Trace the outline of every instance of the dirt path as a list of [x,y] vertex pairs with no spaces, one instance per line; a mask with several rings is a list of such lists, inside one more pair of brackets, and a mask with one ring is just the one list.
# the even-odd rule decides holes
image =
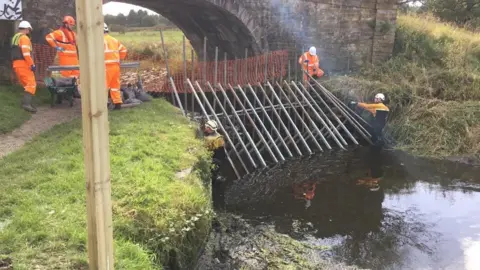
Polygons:
[[31,119],[26,122],[20,127],[7,134],[0,135],[0,158],[1,158],[12,152],[17,150],[23,146],[27,142],[36,136],[48,130],[58,124],[67,122],[81,115],[81,105],[80,100],[76,100],[72,109],[66,103],[52,108],[48,106],[46,107],[38,107],[37,113],[32,115]]

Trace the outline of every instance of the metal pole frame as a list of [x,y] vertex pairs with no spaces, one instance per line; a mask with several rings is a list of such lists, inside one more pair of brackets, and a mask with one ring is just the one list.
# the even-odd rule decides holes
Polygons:
[[228,105],[233,108],[233,113],[243,131],[248,139],[252,145],[254,150],[255,150],[257,156],[259,157],[260,161],[264,167],[267,167],[267,165],[265,162],[265,161],[262,156],[258,150],[255,146],[255,144],[252,139],[250,135],[241,121],[241,120],[237,114],[236,113],[232,103],[230,101],[226,93],[221,84],[218,84],[220,91],[224,96],[227,101]]
[[[281,101],[274,91],[272,90],[276,99],[279,101],[280,106],[284,112],[289,121],[292,122],[292,125],[295,131],[299,134],[301,139],[309,154],[312,154],[312,151],[298,129],[286,110]],[[273,89],[272,85],[268,82],[267,81],[267,86],[271,89]],[[260,88],[265,95],[266,95],[265,91],[262,86],[261,88]],[[270,101],[267,96],[267,100],[268,100],[270,104],[272,102]],[[261,86],[260,82],[259,85]]]
[[[313,121],[303,106],[300,106],[301,110],[306,114],[303,115],[306,115],[308,120],[315,130],[319,133],[328,149],[331,149],[331,147],[321,134],[320,130],[318,128]],[[299,121],[304,125],[305,125],[307,131],[312,137],[315,144],[319,149],[319,150],[323,152],[323,149],[313,135],[313,133],[310,128],[306,125],[305,120],[304,122],[303,118]],[[284,92],[285,91],[278,82],[276,84],[280,91]],[[296,96],[293,94],[294,99],[299,103],[300,103]],[[288,91],[293,92],[291,90],[287,84]],[[287,98],[287,102],[291,103],[292,102],[288,99]],[[294,112],[298,113],[297,111]]]
[[[259,167],[258,166],[253,159],[245,144],[241,138],[241,137],[230,118],[231,117],[225,117],[231,126],[239,141],[241,145],[244,149],[253,166],[255,169]],[[219,99],[215,91],[213,91],[213,88],[209,82],[207,82],[208,87],[212,90],[212,94],[219,104],[221,104]],[[228,115],[225,108],[221,106],[220,107],[222,111],[223,111],[225,115]],[[220,83],[219,86],[221,86]],[[233,144],[232,147],[234,147]]]
[[[254,109],[253,113],[256,119],[258,120],[261,127],[265,132],[268,138],[273,144],[273,146],[278,155],[283,162],[285,159],[283,155],[275,143],[275,142],[268,131],[258,115]],[[255,128],[259,134],[259,136],[264,143],[269,149],[268,144],[258,128],[257,128],[255,123],[248,113],[246,112],[246,108],[245,108],[242,103],[242,108],[245,112],[250,121]],[[239,84],[238,86],[239,90],[244,98],[247,104],[253,109],[252,105],[243,91],[243,90]],[[276,162],[278,164],[278,160],[271,150],[269,150],[270,153]],[[241,101],[240,100],[238,96],[235,92],[234,94],[235,98],[239,99],[239,103]],[[231,88],[231,85],[228,86]]]
[[[251,174],[250,173],[246,165],[237,150],[235,149],[234,144],[228,134],[226,130],[222,124],[219,118],[215,115],[215,111],[214,111],[205,94],[204,91],[196,81],[196,85],[199,90],[199,92],[204,100],[209,109],[214,113],[214,117],[217,122],[218,122],[220,127],[224,132],[225,136],[229,143],[232,147],[233,150],[237,156],[238,159],[241,163],[244,169],[247,174]],[[209,87],[211,87],[210,84]],[[234,165],[231,166],[234,167]]]

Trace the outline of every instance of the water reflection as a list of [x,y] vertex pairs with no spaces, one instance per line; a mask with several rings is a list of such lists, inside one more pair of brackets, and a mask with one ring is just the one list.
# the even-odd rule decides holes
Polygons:
[[477,252],[480,248],[480,209],[480,186],[475,176],[480,175],[478,169],[449,163],[438,163],[410,157],[399,153],[382,153],[377,150],[361,148],[342,153],[331,153],[316,157],[294,161],[252,178],[240,180],[225,186],[225,208],[249,218],[261,222],[273,222],[277,231],[305,241],[332,246],[329,255],[351,264],[374,269],[480,269]]

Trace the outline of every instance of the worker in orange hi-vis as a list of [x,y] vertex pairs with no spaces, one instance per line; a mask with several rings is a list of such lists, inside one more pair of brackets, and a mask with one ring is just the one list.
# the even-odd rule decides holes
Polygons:
[[[79,64],[78,56],[76,39],[76,35],[72,28],[75,26],[75,19],[71,16],[65,16],[63,20],[62,26],[58,29],[46,35],[46,40],[52,48],[56,48],[58,54],[60,66],[78,66]],[[63,77],[71,78],[73,77],[78,78],[80,73],[79,70],[64,70],[60,72]]]
[[312,46],[313,47],[310,47],[309,51],[301,55],[298,62],[302,67],[304,74],[303,78],[305,83],[310,81],[310,78],[304,73],[306,72],[307,73],[315,79],[318,78],[322,77],[324,75],[324,71],[319,67],[319,59],[316,52],[316,48]]
[[29,35],[32,30],[31,24],[27,21],[21,21],[18,26],[19,31],[13,36],[11,44],[11,56],[13,69],[18,79],[24,88],[24,94],[22,104],[23,109],[34,114],[38,111],[32,103],[32,99],[36,92],[36,86],[35,73],[36,67],[33,60],[32,53],[33,50],[31,41],[28,35]]
[[110,92],[110,96],[114,105],[116,110],[121,109],[121,104],[123,103],[120,88],[120,61],[125,59],[127,54],[127,49],[119,41],[108,34],[109,30],[108,26],[104,22],[104,50],[105,54],[106,76],[106,87]]

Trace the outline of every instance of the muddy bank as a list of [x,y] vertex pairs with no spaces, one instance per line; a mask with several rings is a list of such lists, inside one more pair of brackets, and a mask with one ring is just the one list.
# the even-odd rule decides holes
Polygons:
[[275,226],[267,222],[256,222],[244,219],[239,216],[223,212],[219,214],[213,223],[213,228],[203,254],[199,260],[196,269],[220,269],[224,270],[231,269],[349,269],[353,270],[358,268],[334,262],[323,255],[330,247],[320,245],[310,244],[298,241],[285,234],[281,234],[275,231]]

